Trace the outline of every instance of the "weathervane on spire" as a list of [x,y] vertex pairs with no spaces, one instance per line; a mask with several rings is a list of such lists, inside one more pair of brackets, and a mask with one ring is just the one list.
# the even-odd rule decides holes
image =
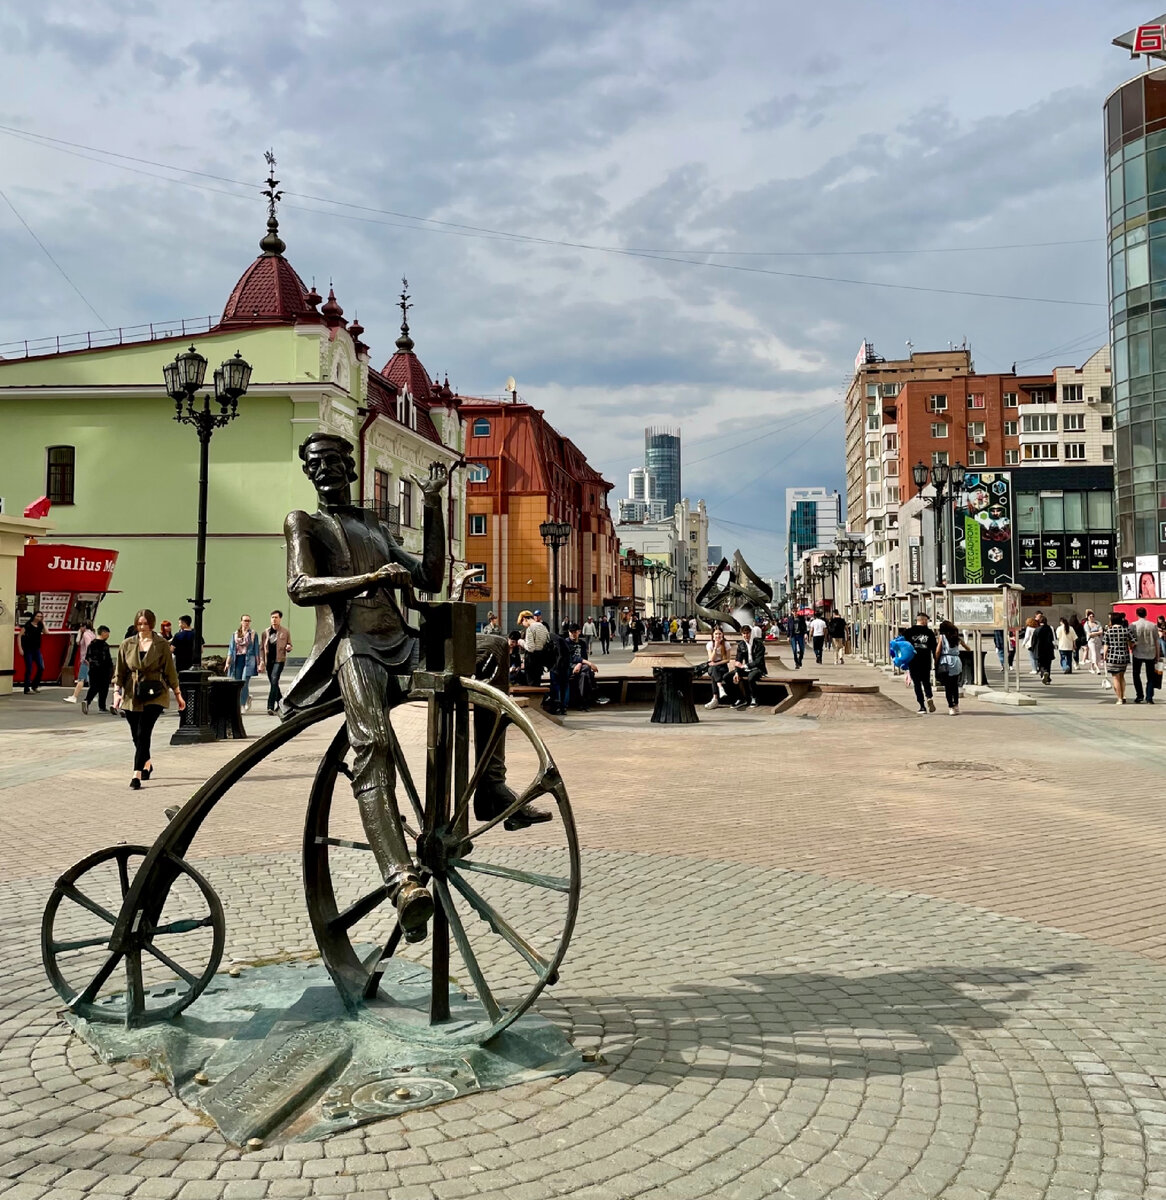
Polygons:
[[268,206],[267,233],[261,241],[260,246],[265,253],[277,255],[282,254],[286,246],[278,234],[278,221],[276,213],[276,206],[284,194],[276,188],[280,181],[274,177],[276,159],[272,148],[264,151],[264,157],[268,167],[267,187],[261,193],[267,198]]
[[413,350],[414,344],[409,335],[408,312],[411,307],[407,278],[402,277],[402,290],[400,295],[399,306],[402,312],[401,334],[396,343],[398,350],[408,353]]

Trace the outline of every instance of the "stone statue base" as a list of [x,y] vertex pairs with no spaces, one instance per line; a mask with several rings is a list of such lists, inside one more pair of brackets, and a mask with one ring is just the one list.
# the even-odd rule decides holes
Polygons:
[[[242,1147],[324,1139],[357,1126],[474,1093],[576,1072],[583,1061],[557,1026],[530,1012],[485,1046],[423,1046],[397,1036],[370,1011],[354,1017],[347,1013],[325,969],[317,962],[296,962],[243,969],[236,978],[221,973],[192,1006],[173,1020],[136,1029],[66,1016],[76,1033],[106,1062],[141,1058],[168,1081],[176,1094],[192,1109],[212,1119],[227,1140]],[[384,975],[383,986],[397,996],[415,997],[419,1010],[429,1003],[430,971],[422,965],[394,960]],[[456,1021],[462,992],[451,986],[451,1011]]]

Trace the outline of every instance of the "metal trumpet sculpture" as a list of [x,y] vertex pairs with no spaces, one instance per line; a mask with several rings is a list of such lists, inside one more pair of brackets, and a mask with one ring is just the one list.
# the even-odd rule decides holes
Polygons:
[[770,606],[773,597],[772,588],[752,571],[739,551],[735,551],[731,567],[728,558],[723,558],[696,597],[695,606],[697,614],[712,625],[727,625],[738,632],[744,624],[757,625],[761,620],[772,621],[777,618]]
[[[60,876],[41,922],[44,969],[76,1029],[109,1057],[149,1056],[167,1069],[182,1099],[210,1115],[231,1141],[325,1136],[375,1118],[517,1080],[576,1069],[578,1058],[556,1028],[532,1014],[513,1030],[544,988],[556,982],[575,922],[580,890],[580,854],[567,792],[552,757],[527,716],[508,698],[506,639],[475,635],[473,604],[420,602],[413,589],[439,592],[446,560],[441,464],[417,482],[425,502],[422,557],[406,554],[382,520],[349,500],[354,467],[350,442],[318,432],[300,446],[300,458],[320,500],[316,513],[292,512],[285,523],[290,599],[316,613],[315,644],[285,699],[281,722],[221,768],[190,797],[151,846],[121,843],[87,857]],[[260,763],[305,731],[341,716],[307,790],[302,850],[303,892],[321,963],[277,952],[220,973],[226,942],[225,910],[211,882],[187,860],[202,822]],[[523,830],[545,823],[536,849],[524,844]],[[263,929],[248,931],[251,946],[269,947]]]

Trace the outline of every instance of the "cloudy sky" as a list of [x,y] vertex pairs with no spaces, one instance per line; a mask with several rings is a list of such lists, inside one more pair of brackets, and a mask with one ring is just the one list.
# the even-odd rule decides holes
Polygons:
[[842,394],[863,337],[887,357],[969,340],[979,370],[1032,369],[1083,360],[1106,336],[1100,103],[1137,68],[1110,40],[1156,12],[1124,0],[835,3],[814,6],[777,0],[436,0],[381,3],[48,1],[0,7],[0,210],[0,341],[218,312],[262,234],[262,150],[274,146],[286,195],[280,227],[293,265],[359,315],[378,366],[392,353],[401,274],[414,293],[413,331],[422,360],[466,394],[498,394],[508,374],[625,494],[627,470],[641,461],[644,425],[677,424],[683,431],[685,492],[710,504],[713,540],[740,547],[762,573],[780,571],[786,486],[842,483]]

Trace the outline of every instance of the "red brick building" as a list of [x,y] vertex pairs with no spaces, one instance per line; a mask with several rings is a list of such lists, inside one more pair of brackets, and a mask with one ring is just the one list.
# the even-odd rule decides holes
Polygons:
[[884,422],[894,424],[894,432],[884,432],[884,465],[888,476],[897,471],[901,502],[913,495],[912,468],[919,460],[929,466],[939,462],[986,469],[1021,465],[1024,460],[1020,440],[1021,409],[1029,404],[1050,402],[1054,396],[1053,375],[963,374],[941,379],[904,382],[897,396],[883,400]]

